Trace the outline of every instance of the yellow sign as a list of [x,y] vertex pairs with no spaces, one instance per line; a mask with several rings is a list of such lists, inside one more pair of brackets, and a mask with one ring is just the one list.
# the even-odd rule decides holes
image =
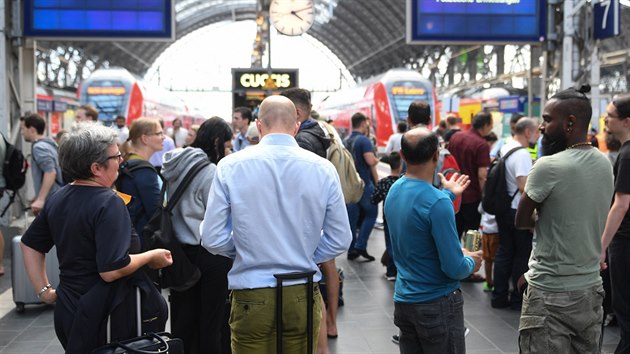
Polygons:
[[393,86],[391,90],[392,94],[395,95],[424,95],[426,91],[425,90],[424,88],[407,87],[397,86]]
[[286,88],[291,87],[291,79],[289,74],[272,74],[270,75],[266,73],[261,74],[257,73],[245,73],[240,76],[239,81],[242,87],[247,88],[263,88],[267,89]]
[[126,91],[124,87],[105,87],[91,86],[87,88],[87,94],[92,95],[123,95],[127,92]]

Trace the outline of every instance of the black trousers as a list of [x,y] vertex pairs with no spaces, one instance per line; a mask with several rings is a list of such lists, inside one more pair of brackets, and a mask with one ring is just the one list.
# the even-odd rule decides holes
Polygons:
[[225,315],[228,290],[227,274],[232,265],[232,260],[225,257],[211,254],[201,246],[186,246],[184,250],[192,262],[200,269],[202,276],[198,283],[188,290],[180,292],[171,290],[171,327],[173,336],[183,339],[186,354],[193,354],[220,353],[229,352],[229,348],[223,348],[222,341],[222,334],[228,325]]
[[612,305],[620,330],[620,335],[621,339],[614,353],[630,353],[630,280],[627,275],[630,274],[630,257],[628,257],[630,250],[630,238],[616,235],[613,239],[609,247],[608,255],[610,263],[609,267],[612,293]]
[[459,239],[461,239],[464,232],[468,230],[475,230],[479,229],[481,219],[481,215],[478,211],[478,208],[480,201],[477,202],[465,204],[462,203],[459,211],[456,215],[456,225]]
[[514,225],[516,209],[511,209],[505,214],[496,217],[499,230],[499,247],[495,258],[494,267],[494,289],[492,295],[493,301],[507,303],[510,289],[510,279],[512,286],[512,290],[510,298],[510,304],[517,307],[521,305],[522,301],[522,293],[518,290],[517,281],[528,269],[528,263],[532,248],[532,242],[533,234],[528,230],[518,230]]

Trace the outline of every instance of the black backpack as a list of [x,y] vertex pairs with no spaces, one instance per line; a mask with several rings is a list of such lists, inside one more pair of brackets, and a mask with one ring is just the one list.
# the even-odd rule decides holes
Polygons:
[[498,156],[491,164],[488,171],[487,178],[484,187],[482,201],[482,207],[488,214],[499,215],[504,214],[510,210],[512,201],[518,192],[518,188],[513,195],[508,194],[505,169],[505,162],[510,155],[516,151],[525,148],[521,146],[512,149],[505,154],[505,156]]
[[4,135],[1,135],[5,143],[5,155],[3,169],[3,176],[6,183],[5,190],[10,191],[9,200],[7,204],[0,215],[0,217],[3,217],[14,200],[17,192],[20,189],[24,186],[26,179],[26,175],[28,168],[28,164],[21,150],[18,149],[13,145],[9,143]]
[[184,291],[195,285],[201,277],[201,273],[198,267],[192,263],[184,252],[182,246],[177,239],[174,232],[171,218],[173,209],[186,190],[192,180],[205,166],[209,165],[209,161],[203,160],[196,163],[188,172],[178,187],[168,199],[166,205],[164,205],[166,194],[167,182],[164,182],[161,192],[161,202],[153,215],[149,220],[145,226],[142,233],[148,249],[164,248],[171,251],[173,262],[171,266],[161,269],[157,278],[157,281],[162,288],[169,288],[178,291]]
[[164,179],[154,166],[148,161],[144,160],[139,160],[138,163],[131,165],[128,161],[124,161],[124,162],[120,164],[118,172],[120,173],[115,183],[116,190],[120,190],[120,184],[122,179],[127,178],[133,179],[135,176],[133,172],[139,169],[148,168],[154,170],[158,175],[163,182]]

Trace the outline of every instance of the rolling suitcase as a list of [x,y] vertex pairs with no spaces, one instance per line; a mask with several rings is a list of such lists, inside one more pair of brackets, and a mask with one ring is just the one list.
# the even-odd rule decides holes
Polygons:
[[[26,304],[40,304],[44,303],[37,297],[37,294],[32,285],[25,268],[22,251],[20,246],[21,236],[17,235],[12,239],[11,250],[11,275],[13,299],[18,313],[24,313]],[[59,284],[59,265],[56,252],[56,247],[53,247],[46,255],[45,262],[47,275],[50,283],[55,289]]]
[[142,326],[141,297],[139,288],[136,288],[136,319],[137,337],[121,341],[111,342],[111,316],[107,319],[107,340],[108,344],[94,350],[91,354],[132,354],[136,353],[145,354],[184,354],[184,345],[181,339],[172,337],[171,333],[165,332],[153,332],[143,333]]
[[276,296],[276,321],[277,341],[276,345],[278,354],[282,354],[284,350],[282,343],[283,333],[282,314],[283,302],[282,289],[284,280],[288,280],[307,279],[307,350],[307,354],[313,354],[313,290],[313,276],[317,271],[310,271],[308,272],[301,272],[277,274],[273,275],[277,279]]

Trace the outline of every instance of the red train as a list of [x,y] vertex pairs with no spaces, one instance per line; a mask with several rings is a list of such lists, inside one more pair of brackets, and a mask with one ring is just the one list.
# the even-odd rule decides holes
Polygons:
[[407,69],[392,69],[382,74],[368,79],[353,88],[339,91],[324,99],[317,109],[318,113],[333,120],[333,124],[344,137],[352,131],[351,116],[357,112],[361,112],[370,118],[378,148],[384,148],[391,134],[394,134],[398,121],[406,121],[408,108],[411,102],[418,100],[428,101],[431,106],[433,126],[439,122],[439,113],[437,109],[437,100],[433,84],[416,71]]
[[198,112],[188,107],[183,100],[172,93],[159,87],[150,84],[140,78],[133,75],[126,68],[113,68],[96,70],[82,83],[79,89],[79,99],[81,104],[89,104],[95,107],[99,112],[99,120],[103,121],[106,125],[113,121],[118,114],[127,118],[127,125],[131,124],[134,120],[140,117],[155,117],[163,119],[166,127],[170,127],[174,118],[181,118],[184,126],[189,127],[193,124],[201,124],[205,118]]

